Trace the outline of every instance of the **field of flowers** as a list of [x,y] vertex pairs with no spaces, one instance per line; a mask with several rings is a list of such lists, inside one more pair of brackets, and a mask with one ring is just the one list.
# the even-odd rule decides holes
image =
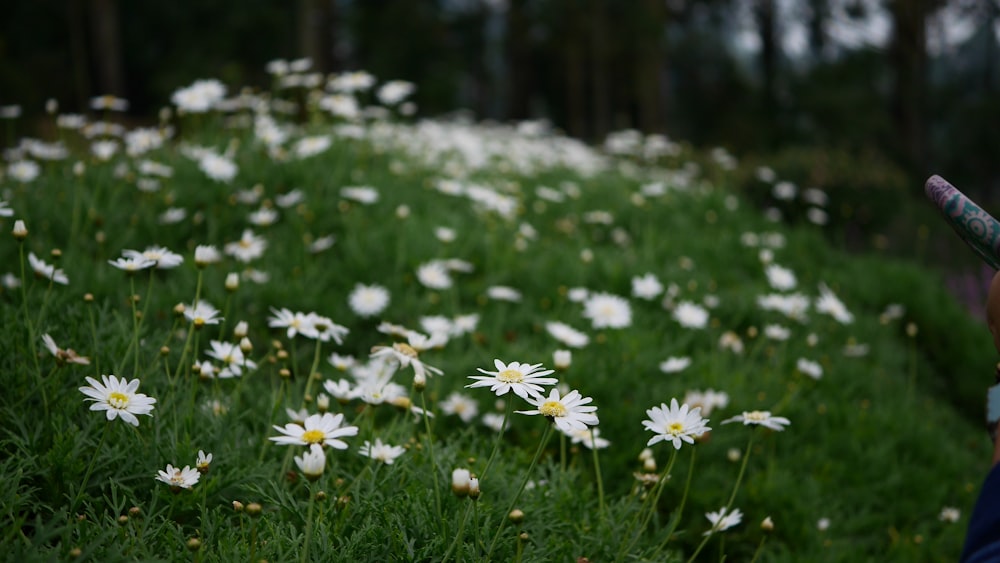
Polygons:
[[[924,361],[917,334],[952,327],[915,324],[913,306],[958,309],[935,277],[914,266],[877,257],[846,256],[823,238],[826,196],[757,170],[779,202],[798,201],[808,220],[788,228],[775,211],[761,214],[727,186],[737,161],[720,148],[704,154],[659,136],[622,132],[595,148],[550,131],[545,123],[476,124],[462,118],[414,120],[413,85],[356,72],[329,77],[309,73],[307,61],[274,62],[271,91],[237,90],[207,79],[178,90],[154,127],[125,127],[117,118],[125,100],[96,98],[90,115],[62,114],[52,106],[48,139],[10,138],[0,176],[0,284],[0,369],[5,387],[0,399],[0,535],[9,560],[526,561],[955,561],[990,451],[976,413],[957,413]],[[17,110],[3,110],[13,132]]]

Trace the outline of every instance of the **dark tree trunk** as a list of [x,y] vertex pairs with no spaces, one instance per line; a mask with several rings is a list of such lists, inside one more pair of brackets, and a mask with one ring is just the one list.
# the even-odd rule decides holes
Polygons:
[[889,5],[893,20],[893,34],[889,52],[890,63],[894,73],[891,106],[897,137],[896,141],[907,161],[919,167],[926,157],[926,138],[925,123],[927,75],[926,32],[926,19],[931,9],[930,0],[892,0]]
[[298,20],[299,52],[301,56],[311,58],[313,65],[313,69],[320,72],[326,72],[332,69],[332,41],[333,21],[332,2],[328,0],[299,0],[299,16]]
[[97,76],[97,87],[101,95],[109,94],[119,96],[126,97],[118,10],[115,0],[90,0],[90,17],[92,30],[94,65]]

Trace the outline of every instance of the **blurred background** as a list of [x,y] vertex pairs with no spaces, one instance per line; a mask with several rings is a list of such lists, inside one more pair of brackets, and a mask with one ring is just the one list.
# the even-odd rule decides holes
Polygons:
[[753,197],[766,198],[769,185],[756,180],[760,165],[770,167],[780,179],[828,191],[834,204],[830,229],[850,247],[889,250],[924,256],[937,238],[947,238],[933,260],[949,263],[956,254],[968,258],[963,267],[978,264],[954,239],[934,235],[942,221],[928,217],[921,187],[928,174],[939,173],[989,208],[998,209],[1000,176],[997,140],[1000,121],[1000,0],[296,0],[211,0],[160,2],[105,0],[33,0],[8,3],[0,28],[0,105],[21,105],[20,134],[37,134],[48,98],[56,99],[62,112],[88,113],[90,97],[111,93],[130,100],[127,120],[152,121],[173,91],[200,78],[219,78],[234,91],[243,86],[267,88],[272,82],[264,67],[271,59],[308,57],[322,74],[365,69],[381,80],[400,79],[415,82],[418,117],[437,116],[463,108],[477,119],[511,121],[538,118],[573,136],[601,144],[610,132],[628,129],[660,134],[698,148],[725,147],[741,162],[735,181]]

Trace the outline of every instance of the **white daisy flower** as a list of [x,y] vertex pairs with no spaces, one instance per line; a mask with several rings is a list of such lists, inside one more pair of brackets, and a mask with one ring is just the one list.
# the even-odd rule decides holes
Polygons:
[[251,230],[247,229],[242,232],[240,240],[233,242],[227,243],[224,248],[225,253],[232,256],[241,262],[247,263],[259,258],[262,256],[267,247],[267,240],[256,235]]
[[584,303],[584,309],[583,316],[591,320],[593,328],[597,329],[604,328],[626,328],[632,324],[632,312],[628,301],[619,296],[607,293],[599,293],[589,296]]
[[670,357],[659,364],[660,370],[664,373],[676,373],[682,371],[691,365],[691,357]]
[[295,456],[294,460],[299,469],[308,480],[314,481],[321,477],[325,469],[326,461],[326,456],[322,446],[315,443],[310,445],[309,451],[304,453],[300,456]]
[[663,292],[664,288],[661,282],[652,273],[648,273],[643,276],[633,277],[631,281],[632,287],[632,295],[641,299],[650,300],[654,299]]
[[770,339],[780,341],[785,341],[790,337],[791,331],[787,328],[781,325],[773,324],[769,324],[764,327],[764,336]]
[[524,411],[514,411],[519,414],[532,415],[542,415],[551,420],[562,432],[570,432],[574,430],[582,430],[600,423],[595,413],[598,407],[587,404],[592,402],[592,397],[582,397],[578,390],[573,390],[561,397],[559,390],[554,387],[546,398],[541,396],[526,398],[528,402],[537,408],[532,410]]
[[400,446],[394,446],[382,443],[377,437],[373,445],[367,439],[359,449],[359,454],[381,462],[388,465],[393,464],[395,459],[402,455],[406,451],[404,447]]
[[199,481],[201,475],[197,469],[186,466],[182,469],[176,468],[167,463],[166,470],[159,470],[155,479],[167,484],[176,490],[183,489],[189,489]]
[[765,272],[769,285],[774,289],[778,291],[788,291],[794,289],[797,283],[796,277],[792,271],[777,264],[771,263],[766,266]]
[[727,511],[724,507],[716,512],[710,512],[706,514],[706,518],[712,523],[712,528],[702,534],[706,536],[729,529],[741,523],[742,517],[742,512],[737,508]]
[[68,285],[68,278],[63,270],[55,268],[55,266],[47,264],[46,262],[38,258],[30,251],[28,257],[30,266],[36,275],[43,277],[57,283],[64,285]]
[[246,358],[242,350],[239,346],[232,343],[212,340],[210,342],[211,350],[206,351],[206,355],[218,360],[224,364],[223,369],[219,371],[218,377],[223,379],[242,376],[244,369],[251,371],[257,368],[256,363]]
[[515,302],[519,302],[522,297],[521,292],[513,288],[506,286],[492,286],[487,289],[487,296],[492,299],[502,301]]
[[281,445],[305,445],[318,444],[328,446],[337,449],[347,449],[348,444],[338,438],[357,435],[359,429],[355,426],[343,426],[344,414],[334,415],[330,413],[314,414],[305,419],[303,425],[292,423],[287,424],[283,427],[275,425],[272,427],[283,435],[268,438]]
[[349,305],[354,313],[365,318],[377,315],[384,311],[388,304],[390,299],[388,290],[385,287],[377,285],[365,285],[358,283],[354,288],[348,297]]
[[140,255],[141,256],[116,258],[116,260],[109,260],[108,263],[113,266],[123,271],[127,274],[132,274],[141,270],[154,267],[156,262]]
[[220,311],[210,304],[204,301],[199,301],[184,309],[184,316],[197,328],[206,325],[215,325],[224,319],[219,316]]
[[610,441],[600,437],[600,430],[596,427],[591,427],[582,430],[576,429],[563,433],[570,438],[572,444],[582,444],[589,449],[604,449],[610,445]]
[[139,379],[134,379],[128,382],[123,378],[119,379],[113,375],[102,375],[103,384],[90,377],[85,378],[90,385],[78,388],[86,396],[85,400],[94,402],[89,409],[93,411],[105,411],[107,420],[111,421],[117,417],[134,426],[139,426],[139,421],[135,415],[145,415],[150,416],[157,399],[136,392],[140,384]]
[[790,424],[789,418],[779,417],[772,416],[769,411],[746,411],[741,414],[723,421],[722,424],[726,424],[732,422],[741,422],[745,425],[760,425],[776,431],[783,431],[784,427]]
[[350,187],[345,187],[340,190],[340,195],[346,199],[349,199],[367,205],[375,204],[379,198],[379,193],[374,187],[366,186],[352,186]]
[[452,287],[453,283],[451,276],[444,264],[439,261],[433,261],[419,265],[416,273],[418,281],[427,288],[439,290],[448,289]]
[[673,318],[682,326],[686,328],[701,329],[707,327],[709,316],[708,310],[698,305],[688,301],[680,301],[673,310]]
[[715,408],[725,408],[729,402],[729,397],[727,393],[710,389],[704,391],[694,390],[687,391],[682,402],[692,408],[696,407],[700,407],[702,416],[708,416]]
[[199,450],[198,455],[196,462],[196,466],[197,470],[201,473],[207,473],[210,465],[213,459],[213,453],[208,453],[206,454],[203,450]]
[[809,360],[805,358],[799,358],[796,363],[796,367],[798,371],[812,378],[817,380],[821,378],[823,374],[822,366],[817,362]]
[[439,404],[441,411],[447,415],[458,415],[463,422],[468,423],[477,416],[479,412],[478,403],[473,399],[467,395],[453,391],[446,399]]
[[147,259],[155,262],[156,269],[170,269],[179,266],[183,261],[183,257],[175,253],[164,247],[156,246],[151,246],[141,252],[134,250],[122,250],[123,255],[129,258],[137,257],[141,256]]
[[512,391],[521,398],[527,400],[531,397],[540,397],[543,391],[543,386],[553,385],[557,383],[557,378],[543,377],[550,374],[555,370],[542,370],[542,364],[525,364],[518,362],[505,363],[499,359],[495,359],[494,364],[497,370],[493,372],[477,368],[485,376],[468,376],[478,381],[466,386],[467,388],[488,387],[499,397]]
[[648,420],[644,420],[642,424],[646,429],[656,433],[645,445],[650,446],[661,441],[670,441],[676,449],[680,449],[683,441],[689,444],[694,444],[694,439],[710,430],[707,424],[708,420],[701,417],[701,407],[690,408],[687,404],[679,405],[675,397],[668,408],[665,403],[647,410]]
[[814,304],[816,311],[830,315],[836,320],[843,324],[851,324],[853,321],[853,315],[848,311],[846,307],[829,288],[824,283],[820,283],[819,287],[821,294],[816,300]]
[[545,324],[546,331],[557,340],[568,347],[575,348],[580,348],[586,346],[589,342],[589,336],[567,324],[557,321],[550,321]]
[[305,336],[315,335],[316,329],[312,325],[312,321],[308,314],[300,312],[293,312],[286,308],[278,310],[271,308],[273,316],[268,319],[268,326],[274,328],[287,328],[286,336],[291,339],[297,334],[302,334]]

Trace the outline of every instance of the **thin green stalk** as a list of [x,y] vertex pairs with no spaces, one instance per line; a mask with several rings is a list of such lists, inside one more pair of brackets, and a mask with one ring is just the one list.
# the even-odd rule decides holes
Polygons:
[[499,449],[505,429],[513,411],[513,402],[509,397],[506,401],[506,410],[495,441],[493,449],[483,470],[479,477],[479,478],[482,483],[485,479],[486,475],[492,464]]
[[90,477],[95,466],[98,458],[101,452],[111,425],[113,421],[105,421],[100,441],[93,455],[83,478],[80,483],[80,487],[70,505],[68,513],[72,516],[89,482]]
[[[136,299],[134,275],[129,274],[130,288],[130,294],[129,298],[131,306],[133,325],[133,336],[131,348],[134,359],[133,366],[134,364],[133,375],[138,378],[139,373],[139,319],[137,314]],[[118,371],[121,372],[121,367]]]
[[435,497],[436,513],[438,521],[443,523],[440,495],[439,473],[433,445],[433,436],[431,430],[428,411],[426,405],[425,393],[422,389],[420,392],[421,401],[421,405],[424,412],[421,417],[424,421],[428,452],[432,463],[432,479]]
[[639,510],[628,527],[615,561],[621,561],[638,539],[651,517],[652,513],[656,511],[656,505],[678,455],[678,450],[674,449],[667,465],[661,474],[653,489],[647,493]]
[[755,563],[758,559],[762,551],[767,539],[767,535],[763,535],[757,547],[751,560],[751,563]]
[[591,447],[595,471],[595,476],[597,485],[599,500],[599,508],[602,519],[606,517],[606,509],[604,497],[604,491],[603,482],[599,460],[598,449],[596,446],[596,439],[594,427],[590,427],[591,441],[592,449]]
[[28,307],[27,290],[27,283],[23,241],[19,241],[20,262],[21,272],[21,283],[22,305],[24,316],[26,326],[28,330],[28,337],[29,347],[36,370],[35,369],[42,393],[43,403],[47,415],[48,411],[47,404],[47,397],[45,391],[38,355],[36,343],[35,327],[32,323]]
[[315,495],[314,484],[310,483],[308,488],[310,496],[306,524],[305,534],[300,561],[304,563],[308,560],[308,556],[313,530],[313,516],[315,504]]
[[490,560],[494,548],[508,520],[507,516],[515,507],[518,500],[531,476],[532,472],[538,461],[551,435],[552,429],[554,423],[549,423],[546,427],[537,449],[521,483],[508,508],[501,516],[500,523],[496,532],[487,551],[485,560]]
[[307,374],[306,381],[301,408],[305,407],[307,403],[307,399],[310,397],[310,393],[314,378],[313,374],[315,373],[319,365],[322,341],[316,338],[316,342],[313,361]]
[[688,495],[692,479],[697,448],[692,448],[692,450],[687,477],[684,490],[682,494],[681,500],[675,512],[672,516],[670,526],[662,542],[657,546],[656,550],[650,558],[652,560],[656,560],[656,558],[669,542],[681,519]]
[[460,523],[457,533],[448,549],[445,553],[442,559],[442,563],[447,563],[452,553],[458,544],[462,539],[464,534],[464,528],[470,512],[476,501],[469,499],[463,516]]
[[[753,441],[753,432],[751,431],[738,475],[729,499],[723,511],[723,515],[728,515],[742,481],[750,454]],[[705,536],[695,551],[689,559],[688,563],[695,561],[698,555],[710,539],[714,534],[710,533]]]

